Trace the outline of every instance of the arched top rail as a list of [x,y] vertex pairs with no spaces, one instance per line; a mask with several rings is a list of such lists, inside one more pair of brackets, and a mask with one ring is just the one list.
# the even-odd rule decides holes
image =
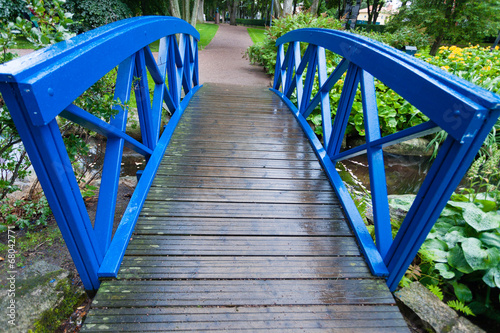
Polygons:
[[[176,34],[184,34],[192,36],[197,42],[200,37],[199,32],[187,22],[174,17],[150,16],[126,19],[99,28],[35,52],[7,63],[0,65],[0,82],[17,84],[29,110],[30,117],[34,125],[44,125],[49,122],[81,94],[99,79],[130,56],[151,43],[162,38]],[[158,64],[164,63],[167,59],[159,59]]]
[[416,107],[440,127],[457,140],[463,142],[472,139],[476,133],[476,129],[483,123],[488,112],[500,109],[500,97],[471,83],[450,74],[436,67],[379,42],[355,34],[333,30],[310,28],[293,30],[275,41],[277,46],[292,42],[304,42],[330,50],[377,78]]

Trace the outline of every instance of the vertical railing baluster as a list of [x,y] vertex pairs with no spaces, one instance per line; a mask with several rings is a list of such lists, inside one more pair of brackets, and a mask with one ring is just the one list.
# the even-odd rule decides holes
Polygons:
[[275,74],[274,81],[273,85],[274,89],[279,90],[280,86],[280,85],[284,84],[282,78],[281,68],[282,68],[284,60],[284,48],[283,44],[282,44],[278,46],[277,54],[277,58],[275,68]]
[[167,66],[167,61],[168,51],[166,37],[160,39],[157,64],[160,77],[161,75],[161,82],[155,82],[155,86],[154,90],[152,108],[152,114],[154,127],[153,130],[154,130],[153,137],[155,141],[154,144],[156,145],[158,141],[159,137],[162,118],[163,104],[165,97],[164,95],[166,90],[165,88],[166,84],[165,85]]
[[180,103],[180,88],[177,68],[178,48],[177,41],[175,35],[173,35],[168,37],[169,43],[169,50],[168,52],[170,56],[167,61],[168,63],[167,69],[168,75],[168,83],[169,91],[172,97],[172,100],[174,105],[174,109],[177,109]]
[[[302,100],[303,92],[302,72],[299,72],[298,70],[300,66],[301,62],[301,57],[300,42],[294,42],[294,60],[296,68],[295,75],[295,80],[294,84],[296,88],[297,105],[298,104],[299,106]],[[286,97],[290,97],[291,94]]]
[[323,47],[318,47],[317,52],[318,78],[318,85],[319,83],[318,93],[320,94],[321,112],[322,117],[323,139],[323,145],[326,151],[328,148],[328,146],[332,132],[332,123],[329,94],[329,90],[324,91],[323,86],[327,79],[326,61],[325,50]]
[[294,50],[295,52],[294,45],[296,43],[290,43],[290,44],[287,50],[283,64],[281,69],[282,73],[283,87],[282,92],[285,93],[289,90],[292,84],[293,73],[294,67]]
[[373,213],[375,229],[376,243],[377,248],[383,258],[387,253],[392,243],[392,238],[388,198],[384,162],[383,151],[382,147],[369,145],[369,143],[382,137],[381,136],[375,88],[374,80],[373,76],[365,71],[362,71],[361,78],[361,89],[366,141],[368,145],[367,153],[369,169],[370,185],[373,207]]
[[[116,204],[121,166],[124,144],[124,140],[116,137],[108,137],[106,144],[106,148],[102,172],[106,177],[102,177],[101,182],[95,220],[94,229],[99,244],[103,253],[107,251],[111,240]],[[129,101],[131,92],[130,88],[133,82],[135,65],[135,55],[132,55],[119,65],[116,83],[114,100],[125,104]],[[126,129],[128,109],[116,104],[113,108],[118,112],[115,116],[111,118],[110,124],[124,133]]]
[[308,64],[305,82],[304,85],[303,95],[301,103],[299,106],[299,111],[302,115],[306,111],[311,99],[312,89],[313,91],[314,80],[316,75],[317,59],[317,46],[313,45],[310,45],[311,49],[308,60],[306,57],[307,51],[302,62],[306,61]]
[[194,56],[193,73],[193,84],[194,86],[198,86],[199,84],[199,77],[198,54],[198,43],[193,37],[193,52]]
[[136,53],[135,75],[138,80],[135,84],[134,89],[136,98],[138,115],[139,119],[142,138],[143,143],[149,148],[154,149],[156,141],[154,137],[154,126],[152,116],[148,82],[148,78],[145,60],[144,50],[142,49]]
[[358,87],[360,79],[360,68],[354,64],[350,63],[348,68],[341,95],[334,121],[332,132],[335,134],[331,136],[328,145],[327,153],[331,158],[340,151],[342,143],[354,100]]

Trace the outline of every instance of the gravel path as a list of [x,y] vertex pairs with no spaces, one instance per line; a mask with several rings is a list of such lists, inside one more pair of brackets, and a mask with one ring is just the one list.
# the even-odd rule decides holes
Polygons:
[[244,54],[247,48],[252,45],[252,41],[247,31],[247,27],[237,26],[231,26],[227,24],[220,24],[217,33],[208,46],[203,50],[199,52],[200,82],[205,83],[209,82],[239,85],[270,87],[272,77],[266,74],[261,66],[255,65],[251,65],[248,59],[244,58]]

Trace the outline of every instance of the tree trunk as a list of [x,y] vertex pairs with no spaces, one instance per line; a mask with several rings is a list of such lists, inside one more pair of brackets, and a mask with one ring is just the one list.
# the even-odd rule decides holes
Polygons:
[[312,3],[310,8],[310,12],[312,15],[316,15],[318,11],[319,4],[319,0],[312,0]]
[[272,16],[276,18],[282,17],[282,13],[280,1],[278,0],[271,0],[274,1],[273,13],[271,13]]
[[171,15],[178,18],[181,18],[181,15],[178,0],[170,0],[170,7]]
[[190,16],[191,13],[190,8],[190,1],[188,0],[183,0],[183,19],[188,22],[190,22],[191,17]]
[[199,0],[199,5],[198,10],[197,21],[201,23],[203,23],[205,22],[204,15],[204,0]]
[[[199,9],[199,4],[201,0],[195,0],[193,4],[193,8],[190,16],[190,20],[188,22],[194,27],[196,27],[197,17]],[[188,2],[187,0],[186,2]]]
[[430,53],[431,56],[435,56],[440,47],[443,40],[443,36],[441,35],[439,35],[434,42],[431,48]]
[[232,6],[230,8],[230,25],[236,26],[236,21],[237,11],[239,4],[239,0],[233,0]]
[[282,14],[283,16],[290,15],[293,13],[293,0],[284,0],[283,5],[283,12]]

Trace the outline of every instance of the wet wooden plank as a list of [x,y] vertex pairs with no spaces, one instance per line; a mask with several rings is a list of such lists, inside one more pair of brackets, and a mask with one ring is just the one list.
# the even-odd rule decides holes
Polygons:
[[324,305],[357,304],[362,303],[366,305],[393,304],[394,300],[383,281],[374,279],[358,280],[342,279],[326,280],[203,280],[191,279],[193,280],[152,280],[148,281],[122,280],[102,283],[98,294],[94,300],[94,304],[103,307],[148,306],[235,306],[256,305],[267,306],[278,305],[282,306],[297,305]]
[[262,190],[232,189],[209,189],[187,188],[180,189],[174,188],[159,188],[155,187],[150,190],[148,197],[148,201],[182,201],[213,202],[266,203],[292,203],[301,204],[305,203],[318,204],[326,204],[337,203],[337,197],[331,192],[299,191],[280,191]]
[[322,170],[322,168],[318,161],[307,161],[297,160],[293,161],[289,160],[258,159],[236,158],[215,157],[195,156],[188,156],[166,155],[162,163],[166,165],[172,165],[176,164],[181,165],[194,165],[201,166],[224,167],[236,167],[257,168],[280,169],[294,169],[317,170]]
[[182,216],[189,217],[205,216],[203,217],[242,218],[285,218],[336,219],[343,215],[338,205],[287,204],[251,203],[234,203],[230,202],[224,203],[202,202],[197,203],[183,202],[168,202],[146,201],[141,212],[141,216],[173,216],[178,217]]
[[190,256],[175,257],[155,256],[157,257],[126,256],[122,264],[118,278],[123,279],[200,279],[306,279],[322,278],[324,279],[335,278],[371,278],[370,272],[362,258],[340,257],[320,257],[312,259],[308,257],[293,257],[289,256],[279,257],[243,257],[239,256],[227,257],[212,257]]
[[266,237],[254,236],[180,236],[158,235],[136,235],[127,248],[126,255],[135,256],[157,256],[162,255],[166,256],[175,255],[192,256],[196,255],[205,256],[312,256],[318,257],[325,256],[359,256],[359,249],[353,237],[276,237],[270,236]]
[[275,144],[265,143],[267,144],[259,143],[249,143],[248,141],[242,142],[213,141],[205,140],[182,140],[176,139],[171,142],[171,147],[175,147],[177,149],[208,149],[227,150],[256,151],[279,152],[311,153],[313,153],[312,149],[309,145],[291,144]]
[[299,188],[303,190],[329,191],[333,190],[330,184],[322,179],[292,179],[294,178],[283,179],[279,178],[270,180],[271,179],[254,178],[232,177],[223,176],[213,177],[196,176],[184,177],[181,173],[177,176],[161,177],[157,177],[151,188],[160,187],[171,187],[178,188],[191,187],[202,188],[243,189],[281,190],[293,190]]
[[195,96],[173,137],[150,191],[128,248],[117,279],[103,282],[81,332],[129,331],[134,332],[217,332],[224,331],[271,332],[407,332],[407,327],[383,279],[372,276],[361,254],[333,190],[309,144],[287,108],[277,97],[262,89],[207,85]]
[[[164,164],[159,167],[157,174],[159,177],[166,176],[191,176],[218,177],[247,178],[272,179],[316,179],[324,181],[328,181],[325,174],[322,170],[286,169],[251,168],[241,167],[214,167],[198,165],[172,165]],[[157,182],[161,183],[162,179]]]
[[[89,323],[91,327],[86,326],[84,331],[111,331],[111,325],[116,328],[134,332],[141,331],[179,331],[196,329],[202,331],[219,331],[230,330],[237,331],[316,332],[377,332],[399,332],[407,326],[392,306],[362,306],[334,305],[332,306],[321,306],[261,307],[243,307],[193,308],[174,307],[146,309],[142,308],[104,309],[100,311],[91,310]],[[355,325],[357,330],[351,329]]]
[[135,230],[136,234],[163,235],[225,235],[242,236],[253,235],[276,236],[353,236],[342,215],[337,219],[246,219],[198,217],[160,217],[150,216],[148,217],[142,217]]

